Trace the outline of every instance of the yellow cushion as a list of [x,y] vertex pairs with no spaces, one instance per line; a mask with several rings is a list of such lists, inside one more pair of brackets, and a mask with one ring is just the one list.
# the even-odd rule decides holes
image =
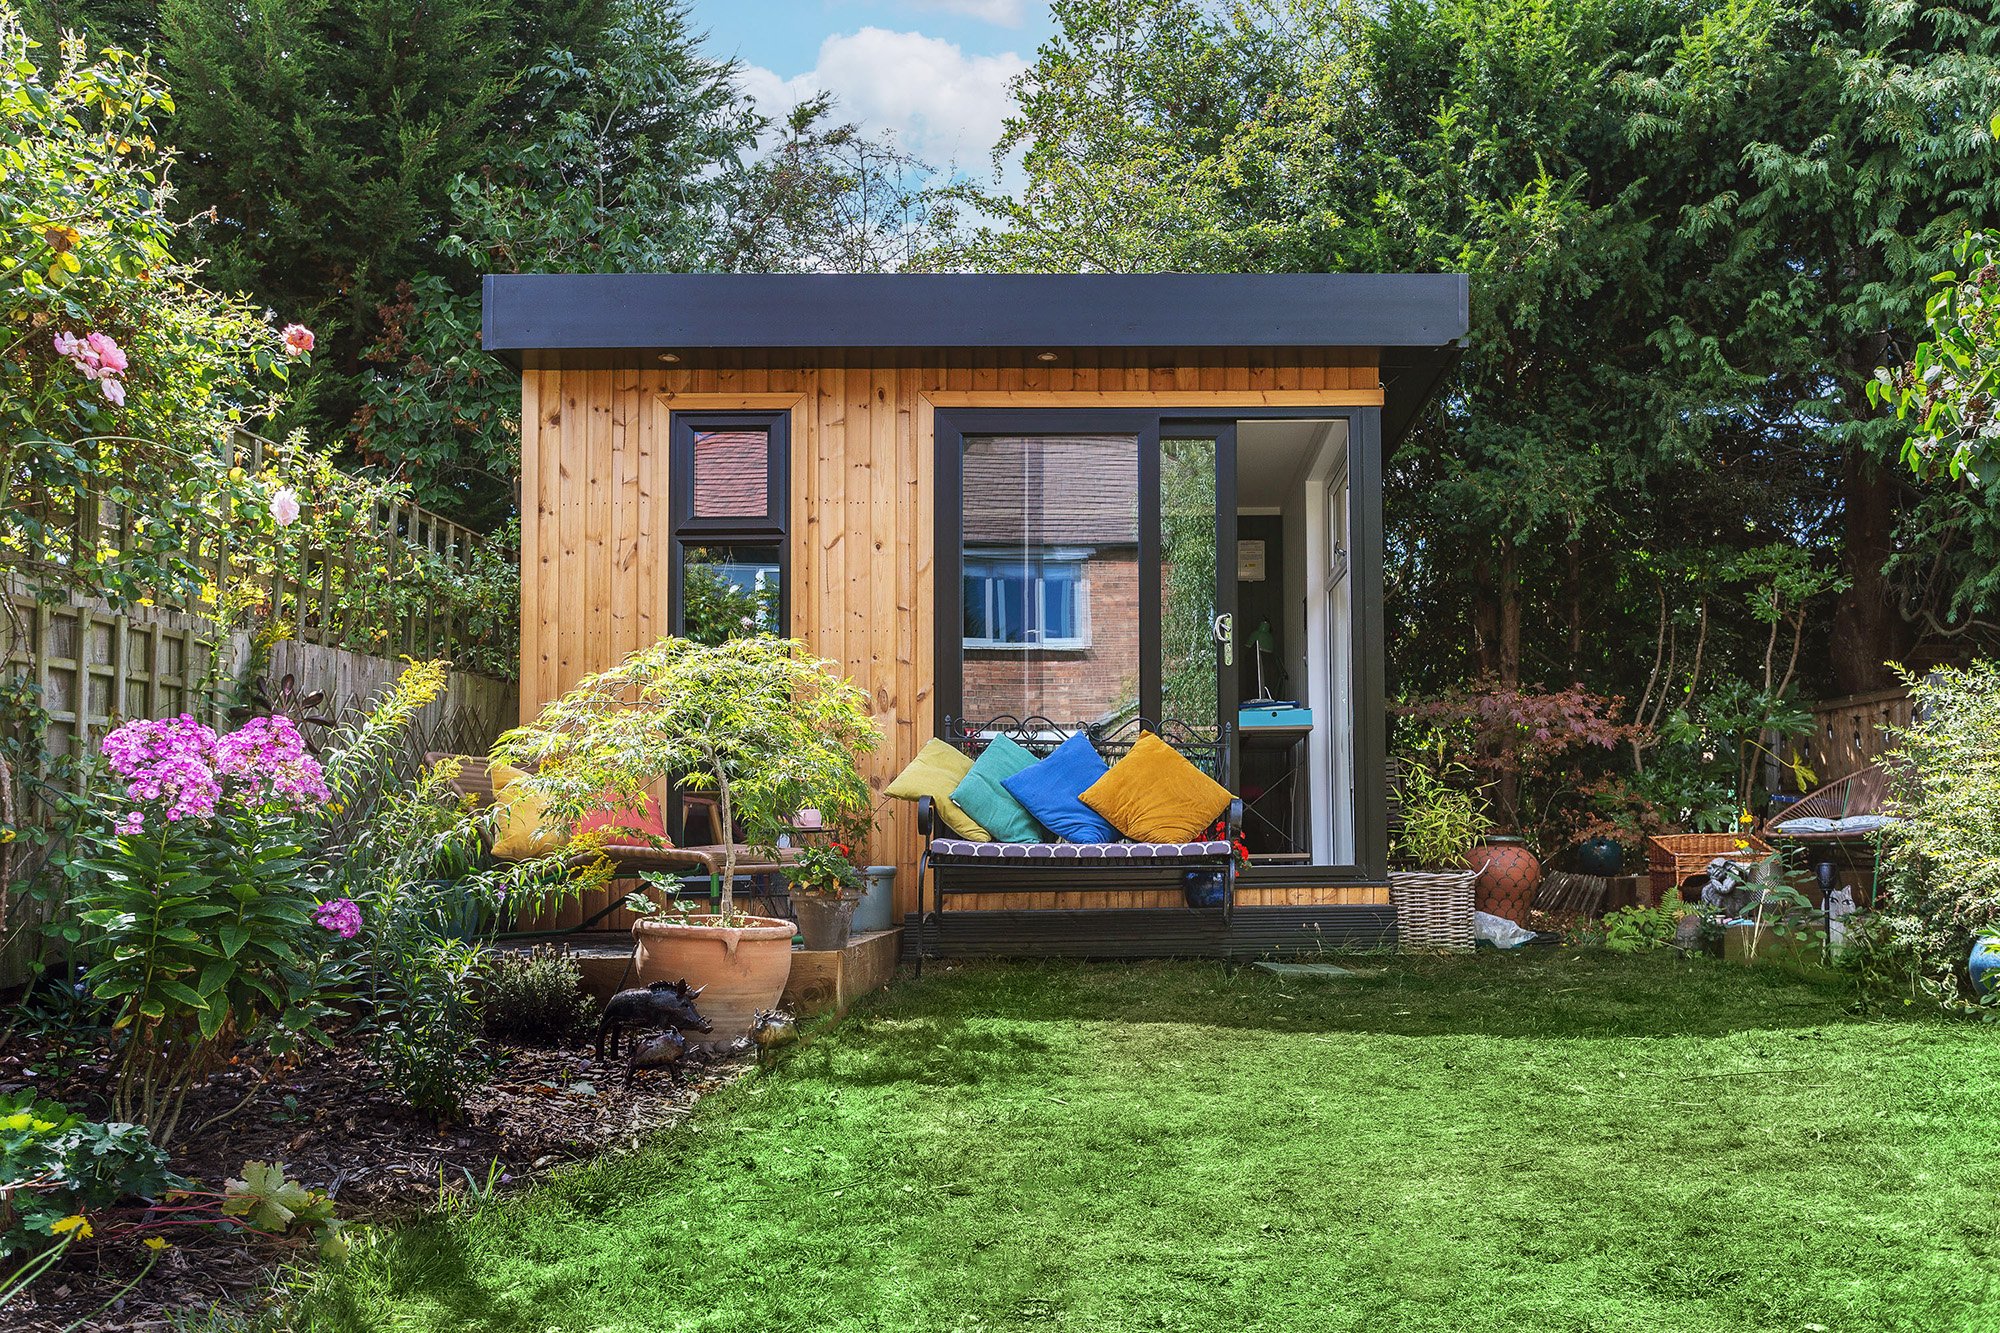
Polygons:
[[975,821],[951,799],[951,794],[973,768],[973,759],[942,740],[934,738],[926,743],[914,758],[884,790],[884,794],[893,798],[913,800],[926,796],[932,797],[939,816],[960,838],[980,842],[992,842],[992,835]]
[[1227,810],[1233,795],[1152,733],[1142,733],[1129,752],[1080,795],[1081,801],[1109,821],[1124,837],[1137,842],[1180,843],[1196,841]]
[[547,800],[532,793],[517,780],[525,776],[524,771],[499,763],[489,765],[489,774],[494,786],[494,838],[491,855],[501,860],[525,860],[559,850],[568,844],[567,830],[546,823]]

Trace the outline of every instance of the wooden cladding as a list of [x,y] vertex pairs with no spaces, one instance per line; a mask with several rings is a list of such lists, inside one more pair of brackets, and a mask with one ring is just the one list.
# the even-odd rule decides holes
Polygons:
[[[829,352],[808,366],[791,356],[721,355],[699,367],[615,368],[589,356],[555,356],[523,372],[521,704],[524,721],[578,680],[671,631],[669,451],[672,412],[790,412],[790,630],[867,690],[884,741],[865,769],[879,790],[934,732],[932,411],[939,407],[1180,407],[1214,409],[1380,405],[1382,398],[1374,349],[1272,350],[1233,353],[1064,352],[1053,365],[1016,352],[965,352],[952,357]],[[912,806],[889,801],[881,812],[869,859],[899,866],[896,912],[914,910],[916,836]]]

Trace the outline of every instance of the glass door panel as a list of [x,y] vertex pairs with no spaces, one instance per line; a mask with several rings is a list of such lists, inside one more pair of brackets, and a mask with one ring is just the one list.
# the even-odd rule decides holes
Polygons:
[[1130,434],[966,435],[962,463],[962,722],[977,727],[997,719],[1040,717],[1064,728],[1115,723],[1138,713],[1140,683],[1139,438]]
[[1212,737],[1224,719],[1218,618],[1218,535],[1220,524],[1216,439],[1164,439],[1160,446],[1161,656],[1162,722],[1175,722]]

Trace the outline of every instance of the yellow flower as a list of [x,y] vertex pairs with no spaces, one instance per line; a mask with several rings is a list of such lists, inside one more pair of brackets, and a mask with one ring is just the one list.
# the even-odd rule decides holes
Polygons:
[[168,1242],[162,1237],[147,1237],[141,1242],[145,1247],[155,1252],[161,1251],[168,1247]]
[[80,1214],[73,1214],[59,1220],[51,1225],[50,1230],[51,1234],[59,1236],[75,1231],[77,1239],[85,1239],[91,1236],[92,1228],[88,1221]]
[[142,597],[137,600],[137,604],[143,607],[153,607],[154,601],[149,597]]

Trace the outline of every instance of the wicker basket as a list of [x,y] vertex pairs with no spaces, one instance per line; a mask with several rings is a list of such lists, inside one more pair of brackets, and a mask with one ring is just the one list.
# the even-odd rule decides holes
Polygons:
[[1475,944],[1474,887],[1479,871],[1469,869],[1458,871],[1392,871],[1391,876],[1391,898],[1396,914],[1399,943],[1406,948],[1471,949]]
[[1677,889],[1691,876],[1704,873],[1710,862],[1719,857],[1748,862],[1759,861],[1775,855],[1775,849],[1755,833],[1689,833],[1658,835],[1647,838],[1652,905],[1657,905],[1669,891]]

